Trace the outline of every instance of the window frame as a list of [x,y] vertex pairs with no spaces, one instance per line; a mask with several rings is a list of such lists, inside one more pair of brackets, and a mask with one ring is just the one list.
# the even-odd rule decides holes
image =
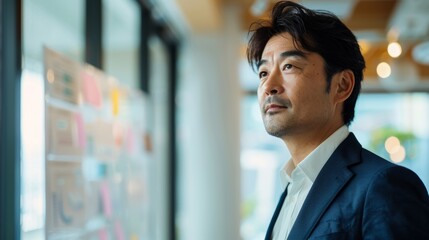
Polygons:
[[2,196],[0,199],[0,216],[7,220],[0,223],[0,239],[20,239],[20,209],[21,187],[21,173],[20,114],[20,89],[22,66],[21,53],[22,55],[22,23],[22,0],[1,0],[0,5],[0,15],[1,19],[0,28],[0,60],[1,64],[0,69],[0,139],[0,191]]

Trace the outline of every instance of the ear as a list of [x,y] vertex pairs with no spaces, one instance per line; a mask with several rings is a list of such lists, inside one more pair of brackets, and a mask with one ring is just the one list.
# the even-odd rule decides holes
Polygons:
[[354,86],[355,82],[355,78],[353,72],[350,70],[344,70],[339,73],[337,73],[337,76],[332,79],[331,86],[334,96],[334,101],[335,103],[339,103],[343,102],[349,98],[349,97],[352,93]]

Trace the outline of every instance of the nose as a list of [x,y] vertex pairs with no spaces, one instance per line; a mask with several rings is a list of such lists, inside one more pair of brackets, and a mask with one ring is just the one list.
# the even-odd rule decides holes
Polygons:
[[276,71],[271,72],[271,73],[266,81],[265,80],[264,87],[264,91],[266,95],[274,95],[283,93],[285,89],[283,83],[284,82],[283,79],[282,75],[275,70]]

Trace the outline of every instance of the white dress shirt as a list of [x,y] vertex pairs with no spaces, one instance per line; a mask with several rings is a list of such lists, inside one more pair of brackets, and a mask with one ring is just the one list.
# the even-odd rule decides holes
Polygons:
[[348,128],[344,125],[336,131],[315,149],[295,167],[291,158],[282,168],[280,172],[282,182],[285,188],[288,187],[288,192],[273,230],[273,240],[285,240],[289,234],[294,223],[311,188],[317,176],[334,151],[349,134]]

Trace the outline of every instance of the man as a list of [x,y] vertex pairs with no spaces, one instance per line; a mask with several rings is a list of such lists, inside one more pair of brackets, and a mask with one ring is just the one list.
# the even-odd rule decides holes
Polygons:
[[420,179],[412,171],[384,160],[363,148],[348,128],[354,117],[354,108],[361,86],[365,63],[355,36],[335,15],[322,11],[313,11],[293,2],[281,1],[274,6],[271,20],[254,24],[247,52],[249,62],[258,72],[260,80],[258,91],[259,102],[265,127],[268,133],[283,139],[292,157],[281,170],[285,180],[285,188],[267,231],[265,239],[429,239],[429,199],[427,191]]

